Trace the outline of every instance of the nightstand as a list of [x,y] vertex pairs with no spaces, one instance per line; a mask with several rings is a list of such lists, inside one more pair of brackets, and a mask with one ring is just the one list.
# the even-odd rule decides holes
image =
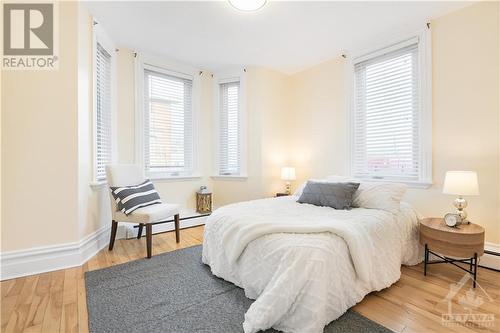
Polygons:
[[288,196],[291,194],[283,193],[276,193],[276,195],[274,196],[279,197],[284,196]]
[[[476,287],[476,282],[478,257],[484,254],[484,228],[474,223],[460,225],[456,227],[448,227],[442,218],[426,218],[420,221],[420,243],[425,247],[424,266],[424,276],[427,272],[427,265],[441,263],[450,263],[473,276],[473,286]],[[433,254],[443,260],[429,261],[429,254]],[[456,263],[465,263],[469,264],[469,269],[464,268]],[[466,258],[464,259],[455,259],[457,258]]]

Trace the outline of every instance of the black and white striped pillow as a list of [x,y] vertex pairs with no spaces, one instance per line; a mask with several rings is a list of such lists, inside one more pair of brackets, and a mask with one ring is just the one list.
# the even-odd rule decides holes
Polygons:
[[156,204],[162,203],[159,195],[151,181],[149,179],[144,182],[138,185],[133,186],[115,187],[110,187],[111,192],[117,204],[119,210],[128,215],[137,209],[143,207],[151,205]]

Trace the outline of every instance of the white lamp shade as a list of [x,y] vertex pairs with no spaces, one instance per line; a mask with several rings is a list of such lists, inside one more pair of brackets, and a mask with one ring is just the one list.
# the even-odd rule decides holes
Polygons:
[[477,177],[477,173],[473,171],[449,171],[446,172],[444,184],[443,189],[443,193],[447,194],[462,195],[479,195],[478,181]]
[[295,180],[296,178],[295,168],[293,167],[282,167],[281,170],[281,179],[286,181]]

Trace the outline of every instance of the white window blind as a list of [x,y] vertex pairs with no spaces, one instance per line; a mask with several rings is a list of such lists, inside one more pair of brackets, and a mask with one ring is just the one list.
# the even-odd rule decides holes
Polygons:
[[219,150],[218,163],[219,175],[239,175],[241,171],[241,159],[240,116],[240,81],[224,83],[219,84],[219,117]]
[[415,182],[420,180],[422,164],[421,153],[420,108],[419,56],[418,42],[383,54],[354,64],[355,92],[355,109],[353,123],[354,127],[353,136],[353,152],[352,171],[354,176],[360,178]]
[[95,140],[96,144],[95,151],[95,175],[96,181],[102,181],[106,179],[105,166],[112,162],[112,125],[111,94],[111,55],[103,48],[101,44],[97,43],[96,46],[95,73],[96,91],[96,109]]
[[191,175],[193,171],[193,136],[192,97],[192,80],[165,74],[152,70],[145,69],[144,74],[144,159],[146,171],[150,173],[159,173],[169,176],[176,176]]

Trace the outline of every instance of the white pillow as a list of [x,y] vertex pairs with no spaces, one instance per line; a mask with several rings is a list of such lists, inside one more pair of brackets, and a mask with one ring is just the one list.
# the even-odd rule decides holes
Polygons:
[[361,182],[357,191],[355,192],[353,200],[353,205],[357,207],[386,210],[390,212],[397,213],[400,208],[400,202],[406,191],[407,187],[405,184],[395,183],[362,182]]

